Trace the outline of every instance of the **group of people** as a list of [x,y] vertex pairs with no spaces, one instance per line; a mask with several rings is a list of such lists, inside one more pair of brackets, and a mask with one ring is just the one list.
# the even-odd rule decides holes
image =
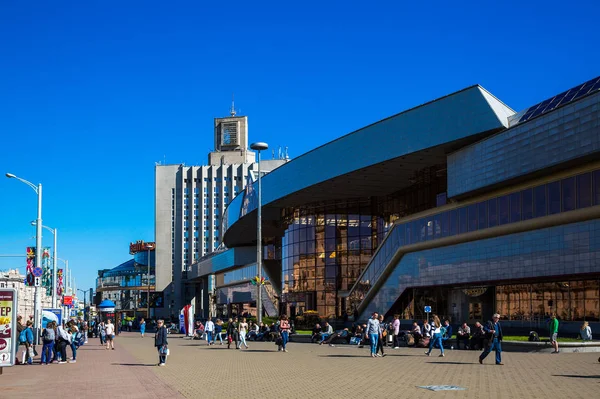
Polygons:
[[275,341],[278,345],[278,351],[287,352],[287,344],[289,341],[289,336],[292,330],[292,326],[286,315],[282,315],[277,323],[272,323],[271,326],[261,322],[260,325],[252,322],[248,323],[247,317],[239,317],[229,318],[226,325],[220,318],[215,321],[209,320],[204,324],[197,320],[195,327],[194,338],[199,339],[206,340],[208,345],[214,345],[218,339],[221,346],[226,342],[229,350],[233,344],[236,349],[249,348],[248,341],[252,340],[257,341]]
[[[372,357],[385,357],[383,350],[384,345],[383,341],[389,333],[393,335],[394,348],[398,348],[400,336],[400,324],[398,315],[394,316],[392,323],[385,323],[383,316],[374,312],[364,328],[364,334],[370,345]],[[438,316],[434,315],[431,323],[425,320],[422,329],[415,320],[410,335],[415,337],[415,342],[428,340],[428,350],[424,353],[429,357],[435,346],[440,349],[440,357],[444,357],[444,342],[452,338],[452,327],[447,319],[443,324]],[[486,340],[487,345],[478,342],[470,345],[480,345],[484,349],[479,358],[481,364],[493,349],[496,353],[496,365],[503,365],[501,358],[501,342],[503,336],[498,314],[494,314],[491,320],[483,327],[480,322],[476,323],[476,331],[483,333],[482,340]],[[462,342],[476,342],[469,340],[473,339],[467,324],[463,323],[457,334],[457,348],[459,344],[458,336]]]
[[[41,365],[72,363],[76,363],[77,355],[77,349],[87,341],[87,323],[82,320],[70,320],[65,323],[60,324],[53,321],[49,322],[39,335],[42,343],[40,363]],[[33,329],[33,323],[30,319],[23,326],[22,321],[22,316],[17,316],[17,328],[19,344],[23,351],[17,354],[16,364],[32,365],[35,357],[39,355],[36,349],[36,342]],[[72,356],[69,358],[67,355],[67,348],[70,348]]]

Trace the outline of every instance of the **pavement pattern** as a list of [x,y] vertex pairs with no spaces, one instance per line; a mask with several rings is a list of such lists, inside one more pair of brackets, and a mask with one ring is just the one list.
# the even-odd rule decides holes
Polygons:
[[[504,366],[495,366],[493,352],[481,366],[476,351],[448,350],[445,358],[438,357],[439,350],[435,350],[430,358],[425,356],[422,349],[405,348],[387,349],[385,358],[370,358],[368,349],[344,345],[329,346],[303,343],[289,343],[288,353],[278,352],[273,343],[249,342],[250,349],[227,349],[226,345],[207,346],[205,341],[188,340],[178,336],[169,336],[170,355],[166,367],[157,367],[157,354],[150,336],[143,338],[134,333],[122,333],[116,340],[116,351],[106,351],[93,340],[79,351],[77,364],[19,366],[5,369],[0,378],[0,399],[22,397],[28,394],[47,394],[59,385],[72,392],[85,392],[85,398],[220,398],[224,397],[297,398],[315,397],[328,398],[345,398],[361,396],[396,398],[536,398],[545,399],[549,397],[586,398],[597,397],[600,390],[600,365],[597,353],[503,353]],[[467,389],[463,391],[434,392],[417,387],[427,385],[457,385]]]

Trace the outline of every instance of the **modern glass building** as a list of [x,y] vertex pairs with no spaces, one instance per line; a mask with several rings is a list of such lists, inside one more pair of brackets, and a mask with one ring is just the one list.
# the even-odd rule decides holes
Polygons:
[[[431,306],[434,312],[457,322],[489,318],[495,311],[514,323],[536,323],[555,311],[563,321],[600,321],[600,78],[595,78],[517,113],[480,86],[473,86],[393,116],[346,135],[301,156],[263,177],[263,235],[265,268],[273,293],[267,298],[278,311],[293,316],[312,309],[327,318],[366,318],[374,310],[389,316],[398,312],[405,320],[424,317],[423,306]],[[230,261],[214,262],[210,255],[196,263],[186,282],[197,287],[197,297],[207,304],[226,305],[222,311],[231,311],[232,297],[215,295],[228,284],[213,276],[247,268],[257,261],[251,254],[256,243],[256,200],[252,186],[235,197],[224,212],[223,241],[229,250],[217,256]],[[234,260],[233,252],[247,251],[246,258]],[[210,308],[197,305],[198,313],[206,317]],[[255,298],[248,295],[245,309],[254,307]],[[241,288],[249,284],[242,278],[235,283]]]
[[[155,252],[152,248],[150,251],[144,250],[140,252],[135,251],[131,251],[133,258],[111,269],[99,270],[96,282],[97,302],[107,299],[114,302],[118,311],[128,312],[132,317],[138,313],[144,315],[148,313],[148,293],[150,290],[150,307],[163,309],[164,301],[161,294],[155,292]],[[138,242],[137,245],[143,246],[144,242]],[[130,249],[136,244],[132,243]]]

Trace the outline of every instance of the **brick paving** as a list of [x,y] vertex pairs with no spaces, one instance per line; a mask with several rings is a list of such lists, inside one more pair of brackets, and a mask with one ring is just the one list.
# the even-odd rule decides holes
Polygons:
[[[99,339],[92,339],[77,351],[77,362],[73,364],[52,364],[47,366],[39,364],[39,356],[34,359],[34,365],[28,366],[16,366],[5,368],[0,376],[0,399],[6,399],[30,397],[42,397],[101,398],[124,398],[135,399],[158,398],[181,398],[182,396],[154,374],[153,368],[142,364],[121,345],[133,340],[122,340],[120,335],[115,341],[115,350],[107,350],[99,344]],[[67,347],[67,355],[71,357],[71,350]],[[65,396],[60,395],[59,391],[65,392]]]
[[[277,352],[275,344],[250,342],[248,350],[227,349],[219,345],[208,347],[204,342],[187,340],[176,336],[169,336],[171,354],[166,367],[149,367],[158,361],[152,338],[140,338],[138,334],[124,334],[117,338],[118,350],[109,352],[94,346],[83,347],[77,364],[64,365],[13,367],[0,376],[0,398],[20,397],[25,393],[44,393],[39,384],[68,386],[101,394],[110,388],[113,398],[139,398],[166,397],[206,398],[231,397],[296,398],[314,397],[346,398],[364,395],[393,398],[409,397],[414,398],[446,397],[477,398],[544,398],[553,397],[586,398],[596,397],[600,388],[600,365],[597,353],[564,353],[557,355],[545,353],[503,353],[504,366],[494,366],[493,352],[482,367],[477,360],[478,352],[449,350],[444,358],[437,357],[438,351],[434,351],[431,358],[424,356],[423,350],[404,348],[386,351],[389,355],[384,358],[370,358],[367,348],[361,349],[342,345],[333,347],[296,343],[290,343],[288,353]],[[467,389],[459,392],[434,392],[416,387],[422,385],[458,385]],[[32,376],[20,376],[26,369]],[[106,386],[106,378],[111,375],[111,382]],[[60,370],[69,370],[68,375]]]

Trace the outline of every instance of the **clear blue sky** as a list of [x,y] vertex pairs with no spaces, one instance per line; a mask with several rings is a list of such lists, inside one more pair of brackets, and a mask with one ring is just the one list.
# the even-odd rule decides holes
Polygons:
[[[153,174],[155,162],[204,164],[213,144],[212,118],[227,115],[232,91],[242,114],[249,116],[250,139],[288,147],[292,158],[364,125],[478,82],[517,111],[600,74],[597,21],[600,9],[596,1],[425,2],[383,1],[224,2],[104,1],[4,1],[0,4],[0,173],[10,172],[44,186],[43,224],[59,229],[59,256],[70,260],[79,289],[93,287],[98,269],[113,267],[129,259],[128,242],[140,239],[154,240]],[[34,228],[28,225],[37,216],[34,191],[19,182],[1,177],[0,182],[0,254],[24,254],[26,245],[34,245]],[[25,266],[25,259],[0,258],[0,269]],[[45,232],[44,245],[52,245],[51,233]]]

